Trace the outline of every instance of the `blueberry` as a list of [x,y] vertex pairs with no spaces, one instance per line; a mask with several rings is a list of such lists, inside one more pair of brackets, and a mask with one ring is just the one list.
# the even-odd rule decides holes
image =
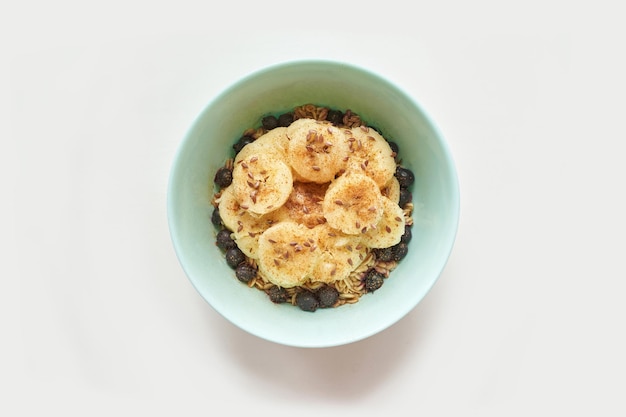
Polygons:
[[373,269],[370,269],[365,276],[364,281],[365,287],[368,292],[373,292],[380,288],[383,285],[385,276]]
[[395,175],[398,180],[400,184],[401,188],[407,188],[412,185],[415,179],[414,175],[412,171],[404,167],[398,166]]
[[401,243],[407,244],[411,241],[412,237],[412,231],[410,226],[409,225],[405,225],[405,231],[401,238]]
[[412,201],[412,193],[406,188],[401,188],[400,191],[399,203],[398,203],[401,208],[404,208],[408,203]]
[[214,183],[220,187],[220,188],[224,188],[229,186],[232,182],[233,177],[232,176],[232,170],[225,167],[220,167],[217,171],[214,177]]
[[304,311],[313,312],[319,307],[319,303],[317,299],[313,293],[309,291],[304,291],[296,294],[296,302],[297,306]]
[[399,148],[397,144],[398,143],[396,143],[392,141],[388,141],[388,143],[393,153],[394,152],[397,156],[399,152]]
[[400,242],[402,243],[399,243],[393,247],[393,260],[397,262],[401,261],[408,253],[408,245],[405,243]]
[[275,116],[271,115],[268,115],[262,119],[262,125],[264,129],[268,130],[272,130],[277,127],[278,127],[278,120]]
[[257,276],[257,270],[252,266],[247,263],[240,263],[236,268],[235,273],[238,280],[244,283],[247,283]]
[[326,120],[332,123],[333,125],[338,126],[343,124],[343,118],[344,116],[342,112],[338,110],[329,110],[327,115]]
[[271,286],[267,293],[270,299],[273,303],[277,303],[277,304],[286,302],[288,298],[288,296],[287,292],[284,288],[277,286]]
[[214,226],[218,226],[219,227],[222,223],[221,217],[219,212],[219,208],[215,207],[213,211],[211,217],[211,221]]
[[319,300],[319,306],[322,308],[332,307],[336,303],[339,298],[339,292],[333,287],[328,285],[321,288],[317,291],[317,297]]
[[374,253],[376,257],[376,259],[385,262],[389,262],[393,260],[394,260],[394,251],[393,247],[387,247],[389,248],[384,248],[374,249]]
[[239,248],[235,246],[235,247],[227,250],[225,255],[226,261],[229,266],[234,269],[240,264],[245,261],[246,261],[246,257],[243,253]]
[[277,122],[279,127],[288,127],[294,120],[293,114],[291,113],[286,113],[279,115]]
[[250,136],[242,136],[233,146],[233,148],[235,152],[235,154],[238,154],[241,150],[245,146],[250,143],[254,142],[254,138]]
[[217,233],[216,240],[217,246],[221,249],[226,251],[232,248],[236,247],[236,243],[231,237],[231,231],[226,229],[222,229]]

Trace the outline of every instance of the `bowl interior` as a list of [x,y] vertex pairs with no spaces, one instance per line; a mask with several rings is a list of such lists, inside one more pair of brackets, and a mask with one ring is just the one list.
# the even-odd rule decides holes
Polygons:
[[[183,269],[196,289],[215,310],[241,329],[264,339],[287,345],[302,347],[326,347],[350,343],[370,336],[392,325],[414,308],[436,281],[446,263],[456,235],[459,211],[458,186],[455,169],[446,145],[429,119],[413,100],[392,84],[370,72],[341,63],[318,61],[304,61],[278,65],[250,75],[222,93],[196,119],[179,148],[171,172],[168,194],[168,217],[173,244]],[[416,180],[412,188],[414,206],[413,239],[409,245],[409,253],[377,292],[363,296],[358,303],[334,309],[319,309],[313,314],[288,305],[275,305],[260,291],[248,288],[237,280],[215,243],[215,229],[210,220],[212,211],[213,175],[229,156],[233,144],[246,128],[259,126],[263,115],[279,113],[308,102],[344,110],[350,109],[381,130],[384,136],[398,144],[403,165],[414,171]]]

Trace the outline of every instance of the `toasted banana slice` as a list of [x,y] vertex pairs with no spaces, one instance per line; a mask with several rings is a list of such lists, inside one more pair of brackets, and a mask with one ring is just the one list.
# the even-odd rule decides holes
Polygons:
[[290,168],[282,161],[273,156],[260,153],[253,153],[246,157],[235,162],[233,170],[233,180],[234,194],[242,209],[248,210],[254,215],[262,215],[277,209],[284,204],[292,191],[293,179]]
[[391,179],[381,190],[382,195],[388,198],[392,201],[398,204],[400,199],[400,185],[397,179],[394,174]]
[[362,173],[347,173],[339,177],[330,184],[325,196],[322,206],[325,218],[330,226],[347,234],[360,234],[377,225],[383,213],[382,200],[382,195],[376,183],[369,177]]
[[329,123],[306,118],[295,120],[287,129],[287,135],[289,139],[289,144],[287,157],[289,163],[299,177],[307,181],[318,183],[327,183],[334,179],[337,174],[345,169],[348,158],[348,143],[342,131]]
[[[396,169],[396,165],[393,152],[387,141],[378,133],[373,129],[362,126],[350,129],[351,134],[348,139],[350,151],[350,158],[348,164],[347,170],[358,171],[364,173],[374,180],[379,187],[383,188],[394,175]],[[343,133],[347,134],[350,132],[346,131]]]
[[360,235],[347,235],[340,231],[334,229],[327,225],[323,225],[319,227],[319,241],[321,253],[320,257],[311,274],[312,281],[316,281],[328,283],[344,279],[350,275],[363,261],[366,257],[368,248],[362,243]]
[[277,224],[269,228],[260,236],[258,244],[258,258],[257,263],[260,271],[264,277],[276,285],[286,288],[302,285],[309,277],[321,253],[318,247],[318,228],[311,229],[293,222],[286,221]]
[[287,161],[287,151],[289,144],[289,140],[287,136],[287,127],[278,127],[269,131],[244,147],[237,155],[234,162],[236,163],[244,159],[248,158],[254,154],[264,154],[285,162]]
[[400,242],[401,238],[405,231],[405,219],[403,211],[396,202],[390,200],[389,198],[383,197],[382,200],[383,214],[375,229],[371,229],[362,235],[362,242],[372,248],[385,248],[390,247]]
[[226,227],[233,232],[235,241],[244,254],[250,258],[257,259],[258,240],[261,233],[274,224],[280,221],[275,211],[258,217],[253,216],[247,211],[241,208],[233,193],[233,186],[223,189],[219,203],[219,212],[223,222]]

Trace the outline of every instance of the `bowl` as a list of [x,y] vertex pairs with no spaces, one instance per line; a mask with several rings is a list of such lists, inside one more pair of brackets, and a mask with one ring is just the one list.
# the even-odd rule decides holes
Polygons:
[[[436,282],[447,262],[456,236],[459,216],[459,190],[455,166],[448,147],[434,123],[409,94],[383,77],[363,68],[337,61],[307,60],[281,63],[252,73],[224,90],[200,113],[182,140],[173,161],[169,180],[167,202],[169,228],[174,249],[184,272],[197,291],[211,307],[232,324],[257,337],[283,345],[306,348],[319,348],[343,345],[361,340],[376,334],[396,323],[416,307]],[[411,189],[414,205],[412,235],[408,253],[378,291],[363,295],[357,303],[307,312],[288,304],[273,304],[264,292],[251,288],[238,281],[215,242],[216,230],[211,221],[214,174],[231,154],[232,146],[247,128],[260,126],[263,115],[281,113],[307,103],[355,112],[371,125],[377,127],[387,139],[398,143],[402,165],[414,171],[415,179]]]

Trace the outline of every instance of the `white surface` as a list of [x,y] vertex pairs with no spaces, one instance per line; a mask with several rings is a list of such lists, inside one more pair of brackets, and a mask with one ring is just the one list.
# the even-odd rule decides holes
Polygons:
[[[0,7],[1,171],[6,203],[2,205],[0,320],[3,337],[0,347],[0,415],[216,415],[220,406],[247,415],[319,415],[336,410],[346,417],[388,414],[442,416],[625,415],[626,368],[624,243],[626,203],[623,187],[626,95],[623,14],[618,2],[528,2],[462,1],[417,2],[411,12],[399,1],[314,3],[262,2],[251,4],[196,2],[52,2],[41,1]],[[289,348],[260,340],[237,329],[214,312],[195,291],[179,267],[168,236],[165,206],[169,168],[180,138],[207,102],[239,77],[273,63],[300,58],[338,58],[374,70],[404,88],[430,113],[449,143],[458,166],[462,195],[462,213],[457,243],[447,267],[434,289],[412,313],[387,331],[356,344],[320,350]]]

